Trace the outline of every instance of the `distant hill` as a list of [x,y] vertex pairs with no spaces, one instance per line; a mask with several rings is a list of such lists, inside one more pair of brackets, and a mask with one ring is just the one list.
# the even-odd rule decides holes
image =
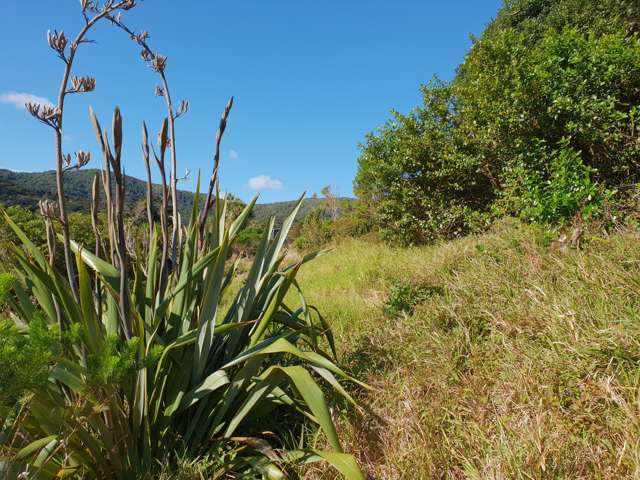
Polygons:
[[[0,168],[0,205],[17,205],[27,208],[36,209],[39,200],[43,198],[57,199],[55,180],[55,171],[35,172],[17,172]],[[91,186],[94,174],[100,170],[88,169],[78,171],[74,170],[65,173],[65,192],[69,211],[88,212],[90,208],[91,194]],[[256,205],[251,219],[258,223],[266,221],[270,216],[275,215],[277,223],[281,223],[294,206],[295,201],[290,201]],[[132,209],[138,202],[146,197],[146,182],[131,176],[126,176],[127,194],[125,201],[126,209]],[[187,191],[178,191],[178,198],[179,208],[183,215],[188,215],[194,200],[194,193]],[[296,220],[301,221],[307,213],[321,205],[322,199],[308,198],[303,204]],[[154,185],[154,194],[160,195],[160,185]]]
[[[9,170],[0,169],[0,204],[9,205],[18,205],[32,209],[36,208],[39,200],[45,198],[57,200],[57,195],[55,179],[55,171],[35,172],[16,172]],[[86,170],[75,170],[65,173],[65,194],[67,198],[67,206],[70,211],[90,211],[91,187],[95,173],[100,170],[88,169]],[[125,199],[125,208],[132,209],[139,200],[146,198],[146,182],[131,176],[126,176],[127,195]],[[193,206],[194,193],[186,191],[178,191],[178,198],[179,208],[183,215]],[[160,195],[161,189],[159,185],[154,185],[155,194]]]
[[[296,201],[277,202],[264,204],[257,204],[253,210],[252,220],[257,223],[261,223],[265,222],[272,216],[276,216],[276,225],[280,224],[284,219],[290,213],[296,202]],[[322,198],[306,198],[301,207],[296,219],[296,223],[302,221],[306,216],[311,211],[322,206],[327,201]],[[340,201],[352,201],[352,199],[344,198],[336,198]]]

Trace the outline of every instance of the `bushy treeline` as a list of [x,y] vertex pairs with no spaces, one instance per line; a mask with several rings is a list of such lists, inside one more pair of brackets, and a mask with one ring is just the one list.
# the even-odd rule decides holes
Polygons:
[[375,209],[375,221],[387,237],[407,243],[423,243],[439,238],[452,238],[481,228],[497,217],[513,214],[529,221],[565,223],[576,217],[605,217],[615,221],[625,200],[636,192],[640,166],[640,3],[634,0],[507,0],[498,14],[472,48],[453,81],[445,82],[435,79],[422,87],[423,104],[408,114],[394,112],[393,118],[375,133],[368,135],[362,147],[355,187],[357,195]]

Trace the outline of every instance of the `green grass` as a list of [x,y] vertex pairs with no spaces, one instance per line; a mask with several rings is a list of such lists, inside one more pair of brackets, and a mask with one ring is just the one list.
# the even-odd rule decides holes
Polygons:
[[[373,392],[356,391],[365,413],[336,408],[341,437],[346,440],[346,450],[356,454],[370,478],[381,479],[640,478],[640,243],[637,233],[623,232],[606,238],[586,237],[579,251],[551,240],[559,235],[508,221],[496,227],[491,233],[431,247],[400,249],[358,240],[343,241],[334,251],[302,269],[299,279],[310,303],[316,305],[333,326],[342,362],[356,375],[374,387]],[[402,283],[421,293],[412,313],[385,315],[390,293]],[[331,471],[310,471],[310,478],[333,478]]]

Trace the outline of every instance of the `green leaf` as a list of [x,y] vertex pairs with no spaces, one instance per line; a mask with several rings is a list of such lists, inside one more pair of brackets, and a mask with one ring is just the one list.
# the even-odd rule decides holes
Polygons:
[[[102,276],[108,283],[115,292],[118,292],[120,287],[120,273],[114,266],[98,257],[92,253],[78,245],[75,241],[71,241],[70,244],[74,253],[79,253],[83,261],[93,270]],[[59,234],[59,238],[62,239],[62,238]]]
[[180,404],[179,410],[185,409],[193,405],[214,391],[230,383],[226,373],[222,370],[218,370],[205,378],[199,385],[184,395]]
[[76,255],[76,260],[78,271],[78,279],[80,295],[80,308],[82,315],[82,320],[86,328],[85,340],[87,344],[92,352],[97,352],[100,348],[102,337],[102,330],[101,325],[98,321],[94,305],[94,301],[92,291],[91,281],[84,263],[81,259],[79,251]]
[[33,454],[37,451],[45,447],[51,443],[57,441],[59,435],[49,435],[51,436],[44,437],[32,442],[18,452],[15,457],[18,461],[26,458]]
[[365,478],[353,456],[347,454],[336,452],[330,452],[314,450],[314,453],[329,463],[341,473],[348,480],[364,480]]

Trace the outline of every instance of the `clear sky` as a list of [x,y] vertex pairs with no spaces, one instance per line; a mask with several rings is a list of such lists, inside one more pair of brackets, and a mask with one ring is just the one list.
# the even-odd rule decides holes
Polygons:
[[[123,18],[136,30],[149,30],[151,47],[168,57],[167,73],[175,100],[190,100],[190,112],[176,123],[179,172],[189,167],[192,177],[179,187],[193,190],[199,168],[207,180],[211,169],[215,131],[223,108],[230,94],[237,97],[222,148],[222,188],[246,200],[259,188],[262,202],[292,199],[303,191],[316,192],[329,183],[339,195],[351,195],[358,154],[358,144],[389,117],[390,108],[405,112],[420,103],[419,86],[435,75],[449,80],[471,45],[470,34],[479,35],[497,11],[502,0],[233,0],[146,0]],[[54,100],[64,66],[45,42],[48,28],[75,34],[82,25],[78,0],[2,0],[0,39],[4,58],[0,76],[0,168],[30,171],[53,169],[53,132],[30,117],[20,104],[24,94]],[[105,24],[91,35],[98,43],[81,47],[74,73],[96,76],[97,91],[68,97],[65,121],[65,151],[88,150],[94,155],[90,167],[99,167],[101,160],[87,113],[92,105],[103,124],[109,124],[114,106],[120,106],[125,124],[125,167],[127,174],[144,178],[144,168],[140,153],[140,132],[143,119],[155,133],[161,124],[164,110],[161,100],[153,95],[157,76],[140,60],[139,49],[120,32]]]

